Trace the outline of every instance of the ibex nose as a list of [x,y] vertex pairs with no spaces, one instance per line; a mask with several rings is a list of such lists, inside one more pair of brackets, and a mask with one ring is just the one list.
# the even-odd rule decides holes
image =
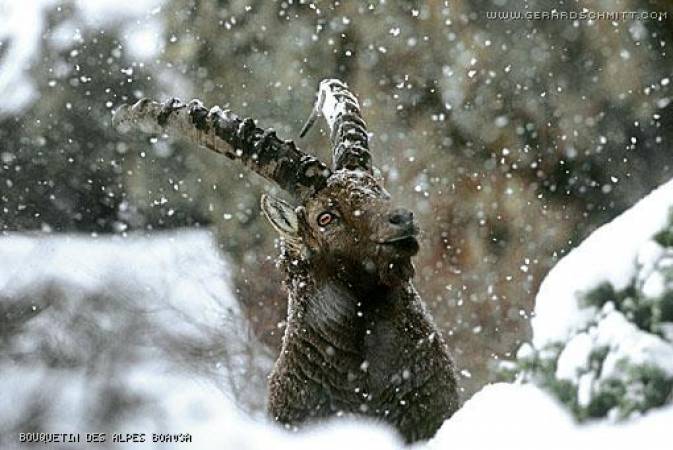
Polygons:
[[390,213],[389,218],[389,222],[395,225],[402,226],[406,226],[410,225],[413,221],[413,212],[405,209],[395,209]]

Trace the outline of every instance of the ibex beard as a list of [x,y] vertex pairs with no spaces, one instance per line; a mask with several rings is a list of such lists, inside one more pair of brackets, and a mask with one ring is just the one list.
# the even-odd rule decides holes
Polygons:
[[282,187],[296,199],[295,206],[272,196],[262,196],[262,211],[281,237],[280,266],[286,274],[285,285],[289,294],[287,322],[280,354],[269,377],[268,411],[273,419],[290,427],[332,416],[364,415],[389,423],[399,431],[407,442],[430,438],[460,405],[453,363],[443,339],[411,282],[414,272],[411,258],[419,252],[418,229],[411,211],[395,206],[372,167],[365,124],[356,97],[338,80],[322,81],[315,110],[302,135],[321,112],[331,129],[333,161],[331,169],[317,159],[298,150],[292,142],[279,140],[272,131],[259,130],[251,119],[242,120],[230,112],[214,108],[208,111],[197,100],[185,105],[174,99],[161,105],[147,101],[119,109],[114,121],[149,131],[173,132],[238,161]]

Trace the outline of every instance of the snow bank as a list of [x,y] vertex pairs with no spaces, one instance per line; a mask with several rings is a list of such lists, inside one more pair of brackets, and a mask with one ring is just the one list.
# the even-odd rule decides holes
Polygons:
[[[228,271],[210,235],[204,232],[184,232],[151,238],[141,236],[96,238],[68,235],[53,237],[40,237],[23,235],[0,239],[0,291],[3,297],[17,297],[51,286],[57,286],[66,290],[69,297],[84,297],[108,290],[132,298],[153,297],[143,309],[156,308],[152,313],[159,322],[168,318],[161,315],[179,313],[185,320],[173,323],[171,328],[176,332],[190,332],[193,326],[217,326],[222,319],[222,312],[228,308],[238,308],[228,286]],[[159,298],[163,308],[157,308]]]
[[521,385],[500,383],[485,387],[468,401],[440,430],[434,439],[418,448],[439,449],[459,448],[463,450],[478,449],[503,449],[532,450],[547,449],[554,450],[608,448],[616,450],[629,449],[645,446],[649,449],[670,449],[669,425],[673,419],[673,408],[661,409],[624,424],[593,423],[579,426],[560,404],[547,393],[532,385]]
[[[72,303],[89,296],[106,295],[123,298],[127,307],[136,307],[146,312],[151,320],[161,324],[168,318],[164,314],[174,314],[182,318],[184,323],[206,327],[218,327],[221,323],[224,312],[237,310],[237,304],[229,289],[228,270],[210,233],[202,231],[184,231],[150,236],[139,235],[95,237],[80,235],[12,235],[0,237],[0,302],[28,298],[35,310],[46,306],[50,298],[40,298],[43,291],[55,288]],[[171,323],[170,328],[178,333],[194,331],[190,328],[180,329],[181,323]]]
[[638,253],[653,248],[649,243],[655,233],[666,226],[673,203],[673,181],[670,181],[657,189],[610,223],[596,230],[590,237],[561,260],[545,278],[536,297],[535,315],[532,320],[533,336],[533,345],[537,348],[543,348],[549,344],[566,341],[573,333],[584,328],[597,311],[590,308],[581,308],[578,302],[581,293],[586,292],[604,282],[609,282],[618,290],[627,286],[636,274]]

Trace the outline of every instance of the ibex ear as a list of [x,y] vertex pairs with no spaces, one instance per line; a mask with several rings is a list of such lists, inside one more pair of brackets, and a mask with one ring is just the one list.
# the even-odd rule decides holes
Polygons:
[[271,224],[283,237],[295,240],[299,238],[298,234],[299,228],[298,218],[293,207],[284,201],[274,197],[264,194],[261,198],[261,208],[267,219]]

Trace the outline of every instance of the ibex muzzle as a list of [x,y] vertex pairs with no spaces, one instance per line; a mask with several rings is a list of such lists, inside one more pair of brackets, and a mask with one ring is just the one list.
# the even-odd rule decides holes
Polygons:
[[359,414],[377,418],[395,426],[408,442],[431,437],[459,405],[453,363],[443,339],[412,284],[413,268],[411,258],[419,251],[418,228],[412,212],[395,205],[372,169],[367,130],[356,97],[338,80],[322,81],[314,110],[301,135],[306,133],[319,115],[324,115],[331,131],[332,168],[297,149],[291,141],[280,141],[272,131],[259,129],[251,119],[244,119],[215,107],[208,112],[197,100],[185,105],[174,99],[160,105],[142,100],[132,107],[124,106],[115,114],[115,123],[154,132],[167,132],[179,135],[238,161],[288,191],[297,200],[294,205],[270,196],[262,196],[262,211],[281,237],[280,265],[285,272],[289,299],[287,324],[280,354],[269,379],[269,412],[274,419],[289,426],[334,415]]

